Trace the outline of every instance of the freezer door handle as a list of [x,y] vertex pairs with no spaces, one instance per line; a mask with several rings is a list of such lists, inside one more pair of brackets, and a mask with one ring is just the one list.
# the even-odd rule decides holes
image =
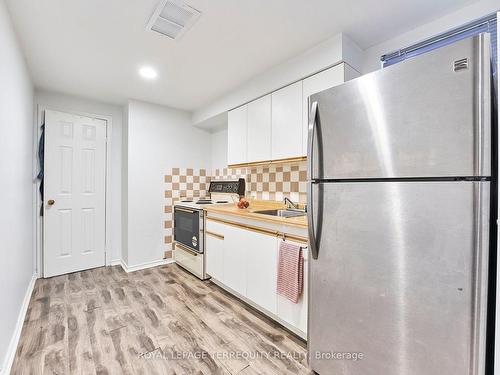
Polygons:
[[308,179],[309,181],[313,180],[313,151],[315,131],[316,125],[316,121],[318,104],[316,101],[312,103],[310,112],[309,116],[308,135],[307,157],[308,163]]
[[313,101],[311,107],[308,130],[308,169],[307,208],[308,227],[309,245],[313,259],[318,259],[318,251],[314,225],[313,189],[313,150],[316,122],[318,103]]

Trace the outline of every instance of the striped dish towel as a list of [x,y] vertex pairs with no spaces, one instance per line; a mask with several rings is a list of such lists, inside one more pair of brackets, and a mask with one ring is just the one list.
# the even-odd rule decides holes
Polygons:
[[281,241],[279,249],[278,262],[277,289],[277,293],[285,297],[294,303],[297,303],[302,293],[303,288],[304,268],[304,260],[301,247],[297,245],[284,241]]

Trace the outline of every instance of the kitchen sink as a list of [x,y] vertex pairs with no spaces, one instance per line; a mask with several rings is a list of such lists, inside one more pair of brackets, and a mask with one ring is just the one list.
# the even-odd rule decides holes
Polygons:
[[268,210],[254,211],[254,213],[266,215],[282,217],[286,218],[293,217],[305,216],[306,212],[302,210],[288,209],[276,209],[272,210]]

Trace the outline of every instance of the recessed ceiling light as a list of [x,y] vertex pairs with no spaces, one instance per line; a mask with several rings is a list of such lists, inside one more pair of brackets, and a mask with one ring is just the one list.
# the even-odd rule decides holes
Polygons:
[[158,75],[156,71],[156,70],[151,67],[147,66],[146,66],[139,68],[139,72],[140,76],[144,78],[149,80],[156,79]]

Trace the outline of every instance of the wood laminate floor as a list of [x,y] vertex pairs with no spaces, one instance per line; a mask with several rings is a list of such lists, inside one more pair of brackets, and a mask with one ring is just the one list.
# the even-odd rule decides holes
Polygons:
[[173,264],[126,274],[119,266],[99,268],[37,281],[30,302],[11,374],[241,374],[308,374],[305,344],[280,326],[247,306],[210,282],[203,282]]

